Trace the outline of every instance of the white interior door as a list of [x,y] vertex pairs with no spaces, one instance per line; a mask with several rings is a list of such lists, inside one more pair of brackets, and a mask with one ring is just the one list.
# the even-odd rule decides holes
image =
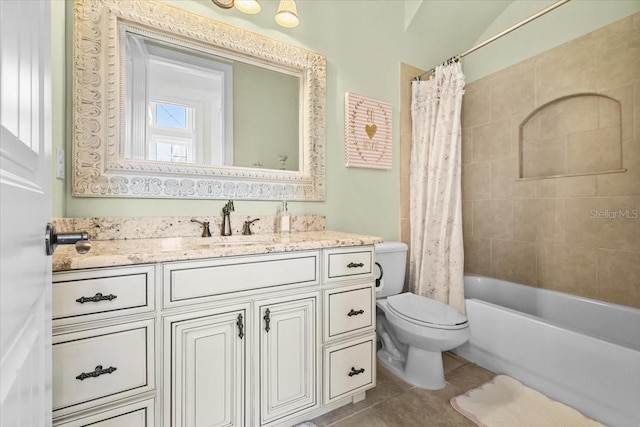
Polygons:
[[51,260],[46,256],[44,242],[45,227],[51,216],[51,131],[50,44],[50,6],[47,0],[0,0],[0,273],[0,426],[51,426]]

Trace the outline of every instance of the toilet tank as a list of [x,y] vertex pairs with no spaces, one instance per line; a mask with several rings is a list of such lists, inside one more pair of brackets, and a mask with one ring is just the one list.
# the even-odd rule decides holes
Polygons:
[[[375,253],[376,263],[380,264],[382,268],[382,277],[380,286],[376,288],[376,298],[380,298],[401,293],[403,289],[406,269],[407,244],[400,242],[385,242],[375,245]],[[380,277],[380,272],[378,268],[375,278]]]

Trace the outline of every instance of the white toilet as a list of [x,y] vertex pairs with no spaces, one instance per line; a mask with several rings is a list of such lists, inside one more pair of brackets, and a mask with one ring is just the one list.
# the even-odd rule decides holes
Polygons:
[[402,293],[406,266],[407,245],[400,242],[386,242],[375,245],[376,261],[379,267],[381,279],[376,283],[377,327],[377,335],[383,347],[376,353],[380,363],[407,383],[423,388],[433,390],[444,388],[446,384],[443,371],[442,352],[452,349],[466,342],[470,335],[468,321],[466,316],[448,305],[429,298],[409,293]]

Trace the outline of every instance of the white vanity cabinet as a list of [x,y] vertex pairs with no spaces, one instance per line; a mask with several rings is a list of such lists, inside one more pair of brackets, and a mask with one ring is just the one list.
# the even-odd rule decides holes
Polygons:
[[318,355],[316,309],[319,292],[269,300],[261,300],[256,305],[255,318],[260,327],[256,328],[258,337],[256,341],[258,362],[256,379],[260,381],[256,386],[256,407],[259,411],[255,418],[256,425],[266,425],[275,424],[281,419],[304,410],[308,410],[319,406],[317,385]]
[[323,316],[324,328],[323,339],[324,343],[323,354],[323,403],[327,405],[355,395],[354,401],[364,397],[363,392],[375,385],[376,349],[375,324],[375,278],[373,277],[374,251],[371,246],[327,249],[323,251],[324,267],[323,274]]
[[245,325],[249,310],[249,304],[244,304],[168,316],[164,318],[164,364],[165,398],[164,415],[165,425],[178,426],[244,426],[249,365],[248,349]]
[[54,273],[52,299],[53,326],[52,349],[53,411],[54,425],[71,426],[89,425],[150,427],[155,425],[156,360],[155,266],[142,266],[93,269]]
[[54,367],[54,426],[189,427],[210,426],[267,427],[288,427],[364,397],[364,391],[375,385],[375,299],[373,271],[373,245],[177,261],[124,267],[110,267],[54,273]]

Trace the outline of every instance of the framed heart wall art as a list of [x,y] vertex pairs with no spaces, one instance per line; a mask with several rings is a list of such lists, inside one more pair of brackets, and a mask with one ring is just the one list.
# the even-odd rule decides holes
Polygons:
[[382,169],[392,169],[392,109],[390,103],[350,92],[346,92],[345,97],[345,166]]

